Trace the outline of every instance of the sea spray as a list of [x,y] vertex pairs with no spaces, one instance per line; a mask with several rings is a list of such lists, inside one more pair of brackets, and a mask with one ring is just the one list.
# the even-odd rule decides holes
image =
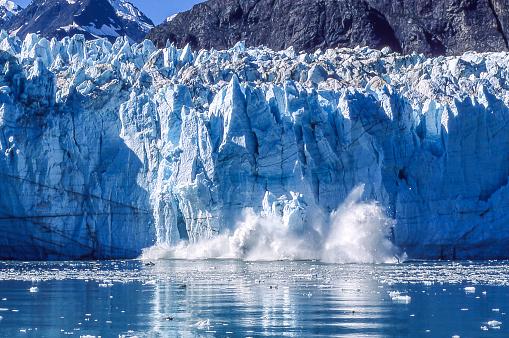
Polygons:
[[332,262],[384,263],[394,261],[398,251],[390,239],[391,231],[395,224],[393,220],[387,217],[382,207],[375,202],[364,202],[361,200],[364,192],[364,184],[357,187],[353,190],[345,201],[331,216],[330,229],[323,246],[321,260],[325,262]]
[[142,260],[170,259],[237,259],[249,261],[304,260],[319,260],[329,263],[388,263],[397,261],[398,250],[389,239],[391,229],[394,225],[394,221],[387,217],[382,207],[375,202],[362,201],[364,185],[355,188],[342,205],[325,220],[297,231],[279,217],[274,216],[260,215],[249,209],[245,210],[242,218],[233,232],[229,231],[208,239],[203,239],[193,243],[183,242],[177,245],[160,244],[143,251]]

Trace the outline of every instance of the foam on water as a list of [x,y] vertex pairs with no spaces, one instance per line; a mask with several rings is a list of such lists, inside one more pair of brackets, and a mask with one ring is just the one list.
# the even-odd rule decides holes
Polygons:
[[305,229],[294,229],[291,224],[285,224],[281,218],[273,216],[260,215],[251,210],[245,210],[242,221],[238,223],[234,231],[225,233],[193,243],[183,242],[177,245],[161,244],[145,250],[142,256],[143,260],[174,259],[238,259],[250,261],[295,260],[319,260],[330,263],[393,263],[398,261],[398,250],[389,239],[391,229],[394,225],[394,221],[387,217],[382,207],[378,203],[362,201],[365,186],[360,186],[354,189],[343,204],[325,220],[309,226]]

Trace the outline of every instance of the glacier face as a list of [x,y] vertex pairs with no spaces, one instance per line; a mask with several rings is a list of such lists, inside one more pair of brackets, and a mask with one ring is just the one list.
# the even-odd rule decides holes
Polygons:
[[180,50],[170,46],[159,50],[149,41],[133,45],[121,37],[113,44],[105,40],[87,41],[80,35],[58,41],[28,35],[23,42],[2,32],[0,39],[1,82],[0,87],[0,208],[0,258],[31,259],[136,257],[142,249],[157,243],[176,244],[182,240],[197,241],[234,228],[247,208],[260,215],[280,218],[290,227],[304,229],[324,215],[330,215],[358,185],[365,185],[364,199],[378,201],[396,221],[392,240],[413,258],[508,258],[509,216],[505,211],[509,195],[509,107],[509,53],[476,54],[430,59],[420,55],[403,56],[365,48],[319,51],[313,54],[296,54],[292,49],[276,52],[263,48],[245,48],[241,42],[229,51],[193,51],[188,47]]

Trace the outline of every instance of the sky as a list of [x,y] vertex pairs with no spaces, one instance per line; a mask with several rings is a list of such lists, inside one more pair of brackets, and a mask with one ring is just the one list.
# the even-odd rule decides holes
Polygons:
[[[130,0],[130,2],[134,4],[141,10],[151,19],[153,20],[155,24],[158,24],[165,20],[167,17],[178,12],[190,9],[193,5],[197,3],[202,2],[202,0]],[[28,5],[32,1],[28,0],[12,0],[16,3],[24,7]]]

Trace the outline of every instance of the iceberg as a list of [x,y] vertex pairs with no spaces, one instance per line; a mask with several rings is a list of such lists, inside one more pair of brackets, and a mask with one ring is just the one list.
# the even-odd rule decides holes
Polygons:
[[394,221],[387,237],[411,258],[508,258],[509,149],[509,53],[469,53],[456,57],[427,58],[417,54],[405,56],[366,48],[338,49],[297,54],[293,49],[276,52],[263,47],[247,49],[242,42],[226,51],[178,49],[171,45],[159,50],[149,40],[135,45],[122,36],[113,43],[103,39],[85,41],[84,36],[48,40],[32,33],[22,40],[0,33],[0,232],[0,259],[137,258],[144,248],[159,245],[176,247],[183,242],[194,243],[237,229],[247,213],[278,220],[272,224],[304,236],[319,222],[327,224],[359,185],[364,187],[361,199],[383,208],[386,217]]

